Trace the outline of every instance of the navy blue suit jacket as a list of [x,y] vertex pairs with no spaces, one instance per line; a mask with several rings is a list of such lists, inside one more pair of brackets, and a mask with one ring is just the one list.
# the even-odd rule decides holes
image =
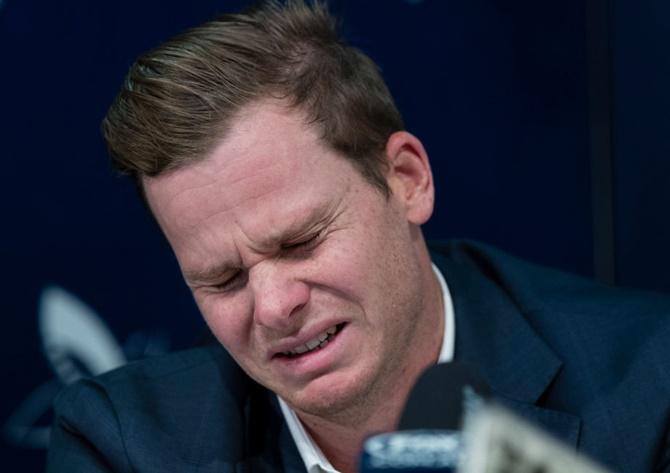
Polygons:
[[[666,296],[614,289],[583,279],[523,262],[487,246],[456,241],[433,249],[433,259],[445,276],[453,298],[456,320],[456,360],[477,365],[498,399],[519,414],[617,472],[636,473],[656,471],[670,472],[670,457],[667,442],[670,417],[670,299]],[[249,379],[221,347],[213,346],[146,360],[71,386],[58,397],[48,472],[89,472],[184,473],[305,471],[273,394]]]

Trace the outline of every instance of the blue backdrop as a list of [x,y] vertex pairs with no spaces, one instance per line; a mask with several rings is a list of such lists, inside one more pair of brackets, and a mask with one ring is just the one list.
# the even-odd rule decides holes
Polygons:
[[[130,182],[112,174],[99,131],[100,123],[131,62],[140,53],[181,30],[220,13],[241,8],[243,1],[203,0],[194,4],[163,0],[91,2],[80,0],[0,0],[0,118],[2,231],[0,255],[4,264],[2,299],[5,329],[0,331],[2,364],[0,467],[3,471],[42,471],[50,417],[49,404],[57,389],[84,374],[101,372],[128,360],[196,344],[205,330],[170,251],[146,215]],[[433,164],[437,190],[437,210],[425,233],[431,238],[469,237],[486,241],[531,260],[590,276],[594,274],[593,204],[591,135],[595,116],[591,103],[589,43],[592,33],[584,1],[424,0],[331,1],[334,10],[342,16],[345,35],[380,64],[409,128],[424,141]],[[666,208],[670,197],[668,154],[670,150],[669,83],[670,5],[660,0],[612,1],[604,12],[612,34],[602,60],[611,83],[611,112],[604,118],[612,134],[613,196],[605,195],[614,205],[613,259],[618,283],[670,291],[670,253],[665,244],[670,237]]]

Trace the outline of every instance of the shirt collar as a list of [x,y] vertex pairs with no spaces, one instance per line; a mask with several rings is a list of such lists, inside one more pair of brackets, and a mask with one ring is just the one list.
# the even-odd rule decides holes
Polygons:
[[453,361],[455,346],[455,320],[453,303],[447,283],[439,268],[434,264],[431,265],[440,285],[442,292],[444,308],[444,314],[445,320],[442,344],[438,359],[438,363],[445,363]]
[[[293,409],[289,407],[281,397],[277,396],[281,410],[289,428],[289,430],[308,472],[309,473],[340,473],[332,465],[304,428]],[[436,265],[432,263],[432,268],[438,280],[441,289],[444,308],[445,323],[442,343],[437,363],[445,363],[453,360],[455,343],[455,323],[453,303],[448,286],[441,272]]]

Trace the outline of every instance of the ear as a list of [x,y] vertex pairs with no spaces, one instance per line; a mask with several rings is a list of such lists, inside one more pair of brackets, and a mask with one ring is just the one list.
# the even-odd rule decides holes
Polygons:
[[394,197],[398,199],[404,207],[408,221],[418,225],[425,223],[432,215],[434,204],[434,190],[432,174],[427,154],[420,140],[413,135],[405,131],[399,131],[392,134],[389,138],[386,145],[386,156],[389,166],[387,177],[387,181]]

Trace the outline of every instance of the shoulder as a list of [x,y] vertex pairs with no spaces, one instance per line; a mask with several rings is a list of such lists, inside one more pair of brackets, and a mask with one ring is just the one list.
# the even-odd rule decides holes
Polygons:
[[[668,295],[608,286],[585,278],[527,262],[486,245],[465,241],[434,246],[434,260],[448,276],[447,281],[455,299],[468,302],[460,305],[463,312],[456,326],[456,334],[476,325],[476,334],[488,334],[488,338],[469,337],[470,351],[490,353],[491,344],[513,347],[503,352],[508,358],[496,357],[493,369],[496,373],[531,372],[521,370],[522,365],[535,368],[536,357],[529,347],[531,339],[538,340],[560,361],[560,368],[537,402],[540,406],[576,415],[581,419],[580,448],[597,458],[613,462],[626,471],[649,471],[670,423],[670,300]],[[526,330],[518,334],[520,324]]]
[[634,311],[636,317],[647,315],[670,322],[670,295],[609,286],[578,275],[528,262],[486,244],[464,240],[458,240],[451,242],[439,242],[431,247],[438,263],[450,266],[450,273],[459,278],[492,282],[498,287],[525,313],[543,311],[564,311],[597,315],[604,314],[611,318],[621,314],[629,314]]
[[247,384],[248,378],[223,348],[217,345],[212,345],[139,360],[91,379],[87,381],[99,386],[114,395],[122,395],[141,398],[157,395],[162,397],[172,392],[190,393],[195,390],[202,393],[200,382],[215,386],[225,391],[223,395],[233,398],[241,396]]
[[433,246],[435,261],[443,265],[454,281],[456,289],[471,291],[473,299],[479,294],[477,287],[489,286],[487,296],[494,294],[509,301],[532,328],[551,348],[565,360],[580,358],[584,370],[597,367],[593,376],[600,374],[607,377],[620,374],[623,367],[637,366],[633,373],[648,375],[650,370],[665,371],[666,393],[670,386],[670,353],[666,348],[670,340],[670,297],[664,294],[613,287],[579,276],[528,262],[487,245],[469,241],[454,241]]
[[239,458],[243,451],[244,406],[251,382],[222,348],[213,346],[176,353],[135,362],[95,378],[82,380],[66,388],[55,400],[55,438],[64,445],[54,447],[62,453],[87,444],[95,445],[98,452],[104,452],[105,461],[126,462],[135,466],[155,461],[156,455],[161,455],[163,464],[180,464],[190,458]]
[[174,402],[192,409],[199,410],[203,408],[202,397],[205,392],[210,396],[215,395],[227,405],[238,405],[242,402],[249,384],[248,378],[226,352],[220,346],[211,346],[178,352],[136,361],[96,377],[82,380],[65,389],[55,401],[57,407],[83,395],[96,393],[103,394],[112,402],[141,409],[145,406],[153,412],[162,408],[171,409]]
[[122,408],[127,411],[132,409],[134,415],[149,415],[160,417],[163,410],[171,410],[173,418],[175,412],[187,412],[191,415],[195,412],[206,410],[210,401],[215,399],[222,405],[232,410],[239,409],[249,388],[250,380],[226,352],[220,346],[209,346],[136,361],[99,376],[82,380],[66,388],[55,400],[56,409],[65,410],[69,406],[76,405],[84,399],[105,399],[111,406]]

